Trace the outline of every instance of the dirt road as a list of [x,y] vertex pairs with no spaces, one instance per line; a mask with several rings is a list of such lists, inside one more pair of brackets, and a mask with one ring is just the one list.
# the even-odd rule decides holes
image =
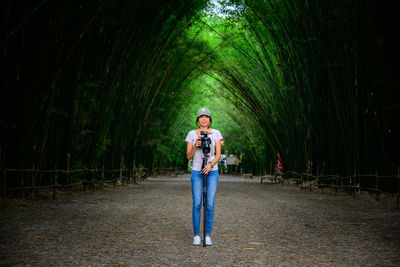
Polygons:
[[306,192],[294,187],[286,187],[275,184],[261,184],[257,181],[231,176],[221,176],[217,192],[213,233],[213,247],[192,246],[191,199],[189,174],[181,176],[152,178],[140,184],[76,194],[55,201],[43,200],[9,208],[1,214],[0,237],[0,265],[5,266],[162,266],[170,265],[185,266],[205,265],[212,266],[393,266],[400,264],[400,212],[383,207],[380,203],[365,199]]

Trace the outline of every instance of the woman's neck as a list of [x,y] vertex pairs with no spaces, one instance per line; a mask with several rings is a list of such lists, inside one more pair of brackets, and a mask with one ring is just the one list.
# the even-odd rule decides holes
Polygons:
[[202,131],[208,131],[211,129],[207,126],[205,127],[199,127],[199,130]]

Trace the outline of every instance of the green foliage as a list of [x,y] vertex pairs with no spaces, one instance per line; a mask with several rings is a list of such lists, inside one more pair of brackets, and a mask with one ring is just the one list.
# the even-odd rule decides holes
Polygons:
[[[273,160],[278,151],[282,155],[286,168],[305,172],[309,162],[314,162],[312,172],[338,173],[342,175],[378,170],[390,173],[395,172],[399,162],[389,157],[387,151],[393,154],[394,150],[381,144],[394,141],[392,137],[387,137],[384,132],[394,128],[398,129],[398,119],[392,118],[385,120],[378,114],[383,114],[386,108],[378,105],[378,98],[389,104],[385,99],[397,90],[392,86],[377,98],[377,92],[382,90],[376,83],[378,77],[383,77],[385,72],[376,68],[386,62],[390,64],[382,68],[394,74],[389,58],[376,56],[383,52],[382,47],[372,45],[375,41],[374,37],[364,33],[372,32],[377,35],[381,35],[373,25],[381,23],[387,25],[391,23],[389,18],[385,18],[385,8],[372,4],[364,5],[360,3],[303,1],[224,1],[222,5],[237,5],[236,10],[222,8],[221,16],[200,15],[198,22],[206,32],[211,31],[216,39],[207,41],[211,47],[216,47],[216,40],[222,43],[210,59],[210,63],[204,71],[219,81],[225,91],[225,98],[241,111],[247,121],[253,122],[245,126],[241,125],[241,132],[246,132],[252,128],[257,128],[259,134],[248,134],[254,146],[253,152],[255,161],[266,163]],[[365,107],[373,109],[377,120],[373,123],[369,116],[365,116]],[[399,108],[397,104],[389,105],[392,115]],[[390,125],[384,130],[381,124]],[[374,124],[380,130],[372,129]],[[212,34],[202,34],[211,38]],[[361,14],[372,14],[367,17]],[[373,47],[375,51],[367,49]]]
[[[35,6],[35,1],[29,1],[19,9],[19,5],[10,2],[6,8],[1,11],[4,18],[9,18],[4,26],[12,35],[2,45],[2,78],[5,90],[2,94],[2,136],[1,140],[2,164],[8,167],[23,168],[35,165],[42,169],[52,169],[56,166],[66,167],[66,153],[71,154],[71,167],[88,167],[105,165],[106,168],[117,168],[122,164],[129,168],[141,165],[152,167],[154,157],[158,142],[151,140],[166,133],[164,119],[174,119],[163,115],[163,111],[170,111],[169,116],[175,116],[174,102],[179,103],[183,83],[197,63],[186,50],[190,45],[184,33],[190,25],[192,16],[205,7],[206,1],[128,1],[89,1],[77,5],[68,1]],[[31,10],[35,10],[35,15],[29,18],[29,23],[18,24]],[[7,126],[12,124],[16,125],[14,130]],[[13,11],[17,10],[13,21]]]

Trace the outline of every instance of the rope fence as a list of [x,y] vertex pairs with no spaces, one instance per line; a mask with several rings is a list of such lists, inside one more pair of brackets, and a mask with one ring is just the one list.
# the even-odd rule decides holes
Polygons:
[[174,168],[161,168],[157,167],[150,170],[148,168],[141,167],[130,169],[121,168],[112,170],[102,169],[82,169],[68,170],[58,169],[50,170],[28,169],[16,169],[8,168],[0,169],[0,172],[2,177],[1,181],[2,193],[3,199],[12,192],[18,197],[31,195],[32,199],[36,199],[39,194],[39,190],[49,189],[53,189],[53,199],[55,199],[57,190],[67,190],[77,186],[82,186],[85,193],[89,186],[94,192],[96,186],[102,190],[104,186],[112,184],[114,188],[117,184],[122,186],[132,183],[136,184],[144,181],[147,177],[152,176],[164,175],[171,176],[176,176],[184,173],[184,169]]
[[19,169],[6,168],[1,170],[2,178],[2,194],[3,198],[6,198],[8,194],[12,193],[19,198],[27,195],[31,195],[33,200],[36,199],[39,194],[39,190],[48,189],[53,189],[53,199],[55,199],[57,190],[67,190],[77,186],[82,186],[84,193],[89,186],[94,191],[96,184],[101,190],[105,185],[112,184],[114,188],[116,184],[123,185],[131,183],[138,183],[146,179],[149,173],[147,168],[139,168],[130,170],[121,168],[113,170],[99,169],[87,169],[65,170],[57,169],[53,170]]
[[[0,170],[2,177],[2,194],[3,198],[7,197],[8,193],[13,192],[18,196],[32,195],[32,199],[36,199],[39,194],[39,190],[48,189],[53,189],[53,199],[55,199],[57,190],[67,190],[77,186],[82,186],[84,193],[89,186],[94,192],[96,184],[101,190],[105,186],[111,184],[114,188],[117,184],[122,186],[132,183],[140,183],[150,176],[176,176],[184,173],[185,169],[175,168],[162,168],[156,167],[151,170],[140,166],[139,168],[129,169],[122,168],[113,170],[99,169],[86,169],[64,170],[60,169],[50,170],[26,169],[19,169],[5,168]],[[310,191],[315,190],[320,190],[322,194],[324,189],[328,189],[354,194],[357,192],[366,191],[375,195],[378,202],[380,194],[387,193],[397,198],[397,209],[400,209],[400,175],[391,175],[387,176],[366,174],[362,175],[343,176],[335,175],[315,175],[308,173],[298,173],[294,171],[286,171],[286,172],[274,174],[273,182],[280,181],[289,185],[295,185]],[[8,185],[9,181],[13,181],[12,186]]]
[[323,193],[325,188],[333,189],[337,192],[339,191],[346,192],[353,195],[357,192],[366,191],[375,195],[377,201],[379,201],[379,197],[382,193],[386,193],[396,197],[397,201],[396,206],[399,210],[400,202],[400,175],[391,175],[387,176],[366,174],[362,175],[343,176],[333,175],[314,175],[307,173],[298,173],[294,171],[289,171],[274,175],[276,180],[276,176],[282,179],[282,182],[292,185],[298,185],[303,189],[307,189],[310,191],[317,189]]

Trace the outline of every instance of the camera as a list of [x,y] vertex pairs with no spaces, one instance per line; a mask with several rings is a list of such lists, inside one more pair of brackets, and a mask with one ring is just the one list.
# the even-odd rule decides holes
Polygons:
[[208,136],[209,133],[206,131],[201,131],[201,133],[200,133],[202,136],[200,140],[201,140],[201,147],[204,154],[208,154],[210,152],[211,138],[209,137]]

